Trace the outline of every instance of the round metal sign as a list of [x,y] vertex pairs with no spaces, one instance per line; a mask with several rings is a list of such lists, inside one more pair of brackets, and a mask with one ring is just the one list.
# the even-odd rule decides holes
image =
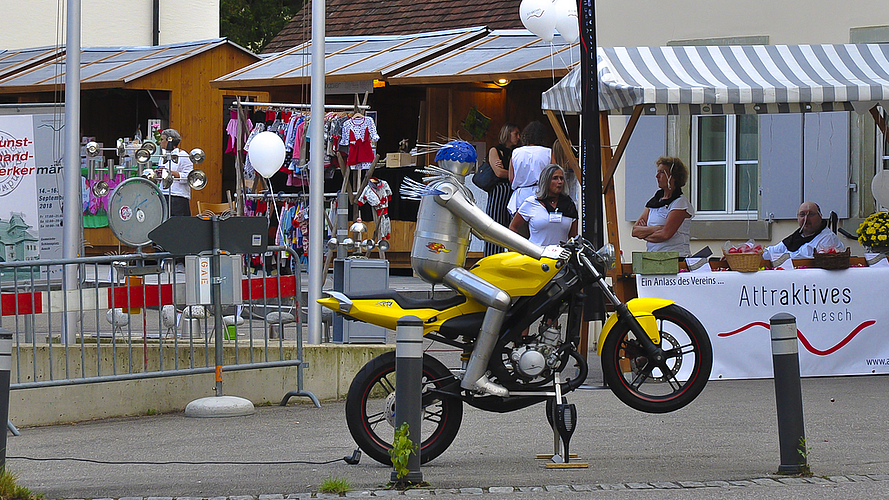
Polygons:
[[168,206],[161,191],[155,183],[140,177],[136,177],[127,180],[118,185],[110,196],[108,213],[109,225],[112,231],[121,242],[133,246],[142,246],[151,243],[148,233],[156,228],[168,218]]

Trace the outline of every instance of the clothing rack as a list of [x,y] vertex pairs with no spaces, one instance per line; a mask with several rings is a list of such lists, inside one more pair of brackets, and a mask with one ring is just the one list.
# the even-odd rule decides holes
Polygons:
[[[232,102],[232,106],[229,110],[236,110],[238,105],[243,106],[269,107],[299,109],[310,109],[312,105],[308,104],[269,103],[237,101],[237,100]],[[370,110],[370,105],[341,105],[325,104],[323,108],[327,111],[346,111],[358,109],[361,110]]]

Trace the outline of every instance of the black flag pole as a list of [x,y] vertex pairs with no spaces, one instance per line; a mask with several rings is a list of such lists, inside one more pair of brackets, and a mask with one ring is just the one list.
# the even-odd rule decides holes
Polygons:
[[[580,165],[582,169],[582,184],[583,198],[581,234],[597,248],[603,246],[605,232],[603,214],[602,176],[600,140],[597,59],[595,0],[577,0],[581,40],[581,59],[582,96]],[[588,290],[589,301],[585,306],[585,316],[588,321],[604,320],[604,297],[595,291]]]

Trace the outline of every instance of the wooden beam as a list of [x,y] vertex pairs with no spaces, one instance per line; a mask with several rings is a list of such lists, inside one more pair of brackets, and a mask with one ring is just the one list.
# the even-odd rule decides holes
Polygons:
[[[611,156],[610,141],[603,143],[609,145],[608,150],[609,156],[608,167],[607,171],[603,173],[603,193],[606,193],[613,183],[613,176],[627,146],[630,138],[641,115],[643,109],[642,105],[637,105],[634,109],[612,158]],[[607,162],[603,161],[603,165]]]
[[579,182],[582,178],[578,161],[574,154],[570,141],[558,120],[555,114],[552,110],[544,110],[556,134],[558,140],[561,144],[563,150],[570,163],[570,166]]
[[[603,194],[606,224],[605,223],[607,241],[613,245],[618,264],[618,267],[621,260],[618,220],[616,205],[616,196],[613,184],[612,182],[604,182],[605,175],[610,171],[613,177],[613,170],[610,170],[610,166],[613,162],[612,153],[610,145],[610,131],[607,111],[602,111],[599,115],[601,153],[603,176]],[[606,273],[614,277],[617,273],[617,266]]]
[[882,133],[885,140],[889,141],[889,135],[887,135],[887,125],[885,120],[881,113],[877,109],[876,105],[869,110],[875,121],[877,126]]

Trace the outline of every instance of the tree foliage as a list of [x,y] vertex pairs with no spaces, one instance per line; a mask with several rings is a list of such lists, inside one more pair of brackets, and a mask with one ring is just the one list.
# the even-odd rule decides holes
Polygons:
[[302,8],[306,0],[220,0],[220,31],[221,35],[258,54],[285,26]]

